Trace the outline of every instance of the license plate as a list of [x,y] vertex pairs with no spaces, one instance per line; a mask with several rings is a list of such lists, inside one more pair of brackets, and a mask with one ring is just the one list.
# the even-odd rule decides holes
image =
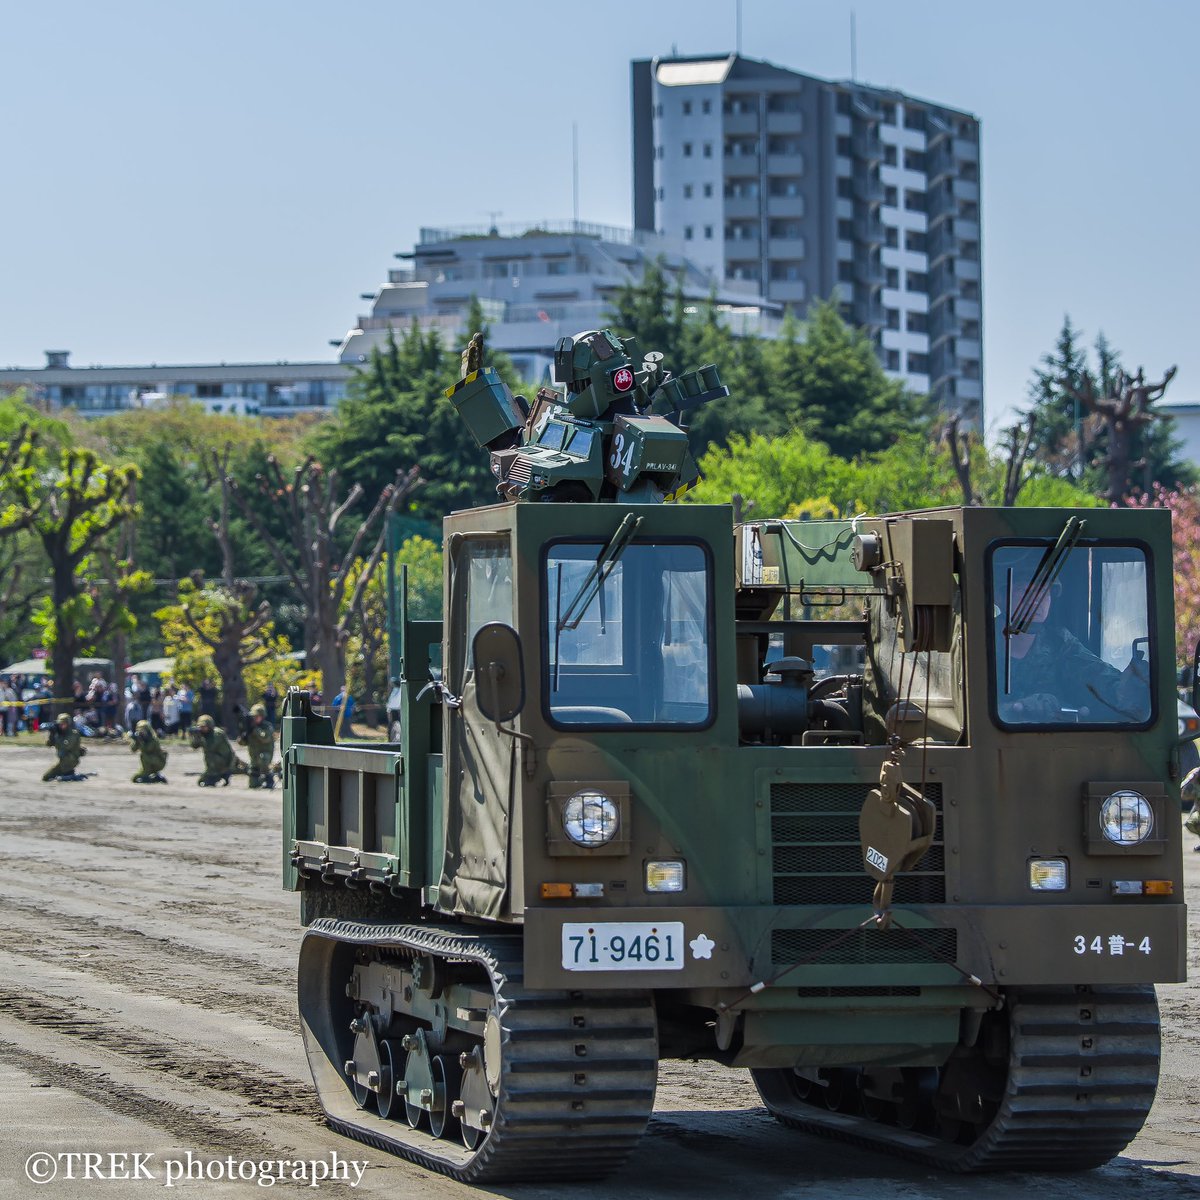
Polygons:
[[680,922],[590,922],[586,923],[567,923],[562,926],[562,967],[568,971],[681,970],[684,965],[684,924]]

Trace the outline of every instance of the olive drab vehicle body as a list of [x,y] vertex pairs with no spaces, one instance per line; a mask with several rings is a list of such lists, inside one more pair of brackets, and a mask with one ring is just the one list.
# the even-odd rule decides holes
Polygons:
[[304,924],[299,983],[303,1034],[321,1101],[334,1128],[466,1180],[593,1177],[619,1165],[645,1129],[660,1057],[707,1058],[750,1070],[766,1105],[782,1122],[958,1170],[1083,1169],[1109,1160],[1137,1133],[1154,1097],[1160,1050],[1153,984],[1184,978],[1185,950],[1174,674],[1170,517],[1165,511],[953,508],[842,521],[734,521],[730,507],[633,501],[614,488],[598,503],[502,503],[446,517],[443,621],[408,620],[402,569],[389,577],[399,729],[388,744],[335,744],[330,723],[293,691],[284,714],[284,885],[299,891]]

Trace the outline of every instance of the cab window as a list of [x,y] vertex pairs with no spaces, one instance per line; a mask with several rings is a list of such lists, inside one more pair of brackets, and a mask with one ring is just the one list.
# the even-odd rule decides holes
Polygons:
[[556,725],[594,728],[634,726],[660,728],[708,725],[712,718],[711,566],[706,548],[700,543],[634,541],[614,563],[603,563],[604,542],[556,543],[547,550],[544,571],[544,692],[551,721]]
[[1051,560],[1049,543],[1006,543],[993,548],[990,560],[993,689],[994,711],[1000,725],[1021,728],[1052,728],[1068,726],[1142,727],[1152,720],[1155,648],[1151,621],[1150,573],[1145,550],[1135,545],[1085,544],[1074,547],[1056,567]]

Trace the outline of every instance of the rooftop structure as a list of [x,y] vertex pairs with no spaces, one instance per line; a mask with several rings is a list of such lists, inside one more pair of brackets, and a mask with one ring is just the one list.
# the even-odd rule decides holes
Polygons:
[[682,241],[651,232],[569,221],[472,228],[422,229],[415,249],[397,255],[408,266],[391,270],[383,287],[362,297],[372,301],[371,309],[337,345],[340,361],[359,365],[391,330],[407,329],[415,319],[422,329],[439,329],[451,342],[463,337],[465,316],[472,297],[478,297],[489,322],[491,345],[510,356],[523,376],[531,380],[547,379],[557,339],[610,324],[610,307],[620,287],[640,281],[648,263],[657,260],[681,286],[686,301],[698,305],[714,293],[722,318],[736,334],[775,335],[783,307],[764,298],[754,282],[725,279],[685,255]]
[[213,412],[279,416],[334,407],[344,395],[352,372],[349,366],[336,362],[276,363],[71,367],[68,351],[47,351],[47,364],[40,368],[0,368],[0,394],[23,388],[35,403],[75,407],[87,416],[156,406],[176,397],[197,401]]
[[959,109],[855,82],[826,80],[734,54],[718,56],[640,60],[632,63],[634,225],[682,240],[687,256],[725,281],[750,283],[773,301],[803,310],[812,299],[838,295],[845,317],[870,331],[886,371],[983,428],[979,120]]

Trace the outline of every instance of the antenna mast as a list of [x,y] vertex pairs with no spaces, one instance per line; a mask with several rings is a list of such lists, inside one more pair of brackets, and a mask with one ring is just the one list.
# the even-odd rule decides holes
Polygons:
[[573,175],[572,179],[573,199],[573,220],[576,233],[578,232],[579,216],[579,161],[578,138],[578,123],[574,120],[572,128]]

